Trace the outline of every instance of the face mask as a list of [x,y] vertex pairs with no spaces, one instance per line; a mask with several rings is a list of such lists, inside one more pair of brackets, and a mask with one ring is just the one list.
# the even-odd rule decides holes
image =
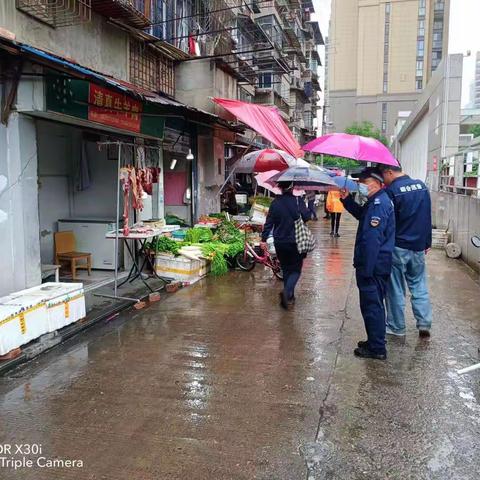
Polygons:
[[367,185],[360,183],[358,185],[359,190],[359,194],[364,197],[368,197],[369,190]]

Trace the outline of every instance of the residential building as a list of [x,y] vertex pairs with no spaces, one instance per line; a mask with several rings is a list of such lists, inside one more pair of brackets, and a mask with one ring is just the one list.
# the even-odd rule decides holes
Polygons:
[[[103,221],[105,225],[115,222],[119,155],[123,165],[140,163],[158,168],[160,173],[151,193],[143,199],[144,209],[134,213],[130,206],[124,207],[131,219],[162,218],[166,212],[176,214],[189,221],[208,211],[219,211],[219,199],[215,192],[224,180],[224,138],[233,139],[237,130],[216,115],[176,100],[176,64],[199,56],[224,52],[223,36],[207,33],[221,30],[221,21],[229,10],[224,2],[189,2],[126,0],[6,0],[0,3],[0,91],[2,99],[0,133],[0,177],[7,186],[1,193],[0,249],[9,253],[0,257],[0,295],[41,283],[42,265],[54,263],[54,233],[59,229],[59,219],[78,219],[87,222]],[[199,46],[199,34],[183,22],[175,29],[170,19],[190,15],[182,6],[196,9],[190,16],[208,21],[203,30],[206,44]],[[219,15],[206,12],[200,15],[198,9],[207,8],[223,11]],[[234,95],[225,81],[222,96]],[[104,268],[113,269],[113,259],[104,259]]]
[[[277,106],[301,142],[315,135],[315,124],[319,59],[316,46],[323,42],[318,24],[310,20],[314,5],[309,1],[171,0],[5,0],[0,3],[0,55],[2,112],[0,128],[0,172],[10,187],[2,194],[7,216],[0,225],[0,248],[13,254],[1,256],[0,265],[5,281],[0,282],[0,294],[40,283],[41,265],[53,263],[53,238],[59,219],[72,218],[113,220],[116,215],[115,199],[116,159],[120,150],[124,162],[135,163],[138,159],[156,165],[162,173],[150,196],[145,198],[146,207],[139,218],[163,217],[165,213],[172,213],[190,221],[205,213],[220,210],[219,190],[224,181],[227,160],[234,160],[245,151],[234,146],[254,143],[255,135],[240,134],[246,129],[210,100],[212,96],[237,99]],[[96,146],[118,141],[123,145],[117,152]],[[78,178],[90,171],[88,187],[79,187]]]
[[316,137],[318,127],[317,122],[317,114],[320,88],[318,70],[321,65],[318,49],[324,42],[318,22],[313,20],[314,8],[312,1],[281,0],[272,2],[255,15],[256,21],[268,36],[274,48],[271,52],[260,52],[257,56],[257,75],[258,81],[253,98],[254,103],[276,106],[298,140],[302,144]]
[[480,109],[480,51],[476,51],[475,73],[474,82],[472,96],[471,101],[472,105],[471,108]]
[[325,134],[329,132],[329,127],[331,126],[330,111],[329,81],[329,61],[330,63],[329,54],[329,37],[325,37],[325,48],[324,71],[324,98],[322,116],[322,133]]
[[328,131],[342,131],[355,121],[371,121],[388,139],[393,133],[398,112],[412,110],[416,101],[446,52],[448,35],[449,0],[333,0],[328,52],[329,62],[328,92],[331,124]]
[[404,171],[413,177],[425,181],[433,192],[437,192],[441,186],[441,169],[446,159],[458,151],[459,146],[461,115],[461,91],[463,68],[463,57],[461,53],[444,57],[421,94],[418,100],[407,119],[401,118],[402,127],[394,139],[392,147],[396,153]]

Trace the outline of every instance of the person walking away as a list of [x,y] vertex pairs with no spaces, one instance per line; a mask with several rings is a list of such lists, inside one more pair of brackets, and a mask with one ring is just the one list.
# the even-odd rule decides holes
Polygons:
[[386,332],[386,316],[384,302],[387,284],[391,273],[393,252],[395,241],[395,221],[393,205],[388,195],[382,187],[382,177],[380,171],[369,166],[359,174],[359,194],[367,198],[367,202],[362,206],[356,203],[351,195],[345,190],[341,191],[342,202],[347,210],[359,221],[354,250],[354,266],[356,270],[356,280],[359,291],[361,312],[363,317],[367,334],[367,341],[360,341],[353,353],[358,357],[386,360],[385,336]]
[[411,304],[420,338],[429,338],[432,322],[432,311],[427,283],[427,275],[425,261],[425,255],[431,247],[432,239],[431,203],[429,191],[422,181],[411,178],[402,171],[400,167],[382,166],[382,172],[384,181],[387,186],[386,191],[392,200],[395,209],[396,233],[392,273],[387,289],[386,303],[387,307],[387,334],[402,336],[406,334],[405,320],[406,288],[407,284],[411,295]]
[[331,231],[330,236],[340,237],[339,233],[339,229],[341,216],[344,211],[344,207],[341,201],[341,193],[337,190],[328,192],[326,204],[327,209],[331,216]]
[[280,263],[282,269],[284,286],[283,290],[280,294],[280,303],[283,309],[288,309],[295,301],[295,288],[300,278],[304,259],[307,254],[299,254],[297,247],[295,235],[295,222],[301,215],[302,221],[308,221],[311,217],[311,213],[307,209],[304,201],[298,197],[293,196],[293,183],[280,183],[278,184],[282,191],[282,195],[277,196],[271,204],[263,230],[262,235],[262,248],[267,249],[266,240],[273,231],[274,244],[277,257]]
[[316,192],[313,190],[307,190],[306,192],[305,199],[307,204],[307,208],[311,215],[311,219],[315,220],[313,221],[318,221],[318,219],[315,204],[316,196]]

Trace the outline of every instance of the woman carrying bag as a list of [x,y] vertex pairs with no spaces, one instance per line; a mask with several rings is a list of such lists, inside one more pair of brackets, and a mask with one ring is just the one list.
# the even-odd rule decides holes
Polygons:
[[266,240],[273,231],[275,250],[283,272],[284,289],[280,294],[280,303],[283,309],[288,309],[295,301],[295,288],[300,278],[304,259],[309,251],[313,250],[315,242],[311,233],[304,223],[311,218],[311,214],[307,209],[304,201],[293,195],[293,183],[277,183],[282,191],[281,195],[277,196],[270,207],[262,235],[262,248],[266,248]]
[[340,220],[341,216],[345,209],[341,201],[340,190],[328,192],[326,207],[331,216],[331,231],[330,236],[340,237],[339,233]]

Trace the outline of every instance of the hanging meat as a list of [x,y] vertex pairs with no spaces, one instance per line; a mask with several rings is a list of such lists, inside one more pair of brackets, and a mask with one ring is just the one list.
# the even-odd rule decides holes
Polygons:
[[145,192],[150,195],[152,195],[153,183],[153,168],[151,167],[147,167],[143,169],[142,170],[142,187]]
[[132,193],[132,207],[137,210],[143,210],[143,201],[142,197],[143,193],[143,189],[141,183],[141,170],[137,171],[134,167],[131,167],[129,171],[129,177]]

